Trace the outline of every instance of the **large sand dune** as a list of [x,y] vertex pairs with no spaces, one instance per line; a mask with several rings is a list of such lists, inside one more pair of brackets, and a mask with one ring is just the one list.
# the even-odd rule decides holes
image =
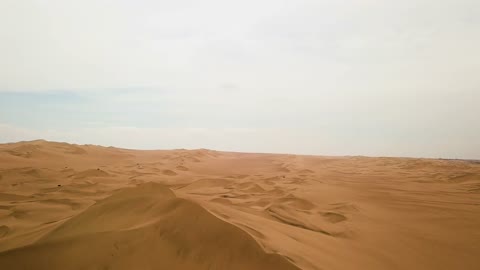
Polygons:
[[346,269],[480,269],[480,162],[474,161],[397,158],[329,157],[219,152],[204,149],[194,150],[143,151],[40,141],[0,144],[0,269]]

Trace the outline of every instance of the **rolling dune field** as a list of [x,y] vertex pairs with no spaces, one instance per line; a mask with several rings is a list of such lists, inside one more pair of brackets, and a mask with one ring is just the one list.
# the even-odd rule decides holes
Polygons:
[[132,150],[90,145],[76,145],[39,140],[0,145],[0,269],[319,269],[332,270],[355,269],[449,269],[480,270],[480,161],[404,158],[306,156],[283,154],[264,154],[223,152],[203,149],[193,150]]

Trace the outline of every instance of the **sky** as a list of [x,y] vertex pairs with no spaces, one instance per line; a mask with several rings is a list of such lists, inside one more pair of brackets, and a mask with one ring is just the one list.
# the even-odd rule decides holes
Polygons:
[[204,148],[233,151],[307,154],[430,157],[480,159],[480,0],[263,0],[225,1],[79,0],[0,0],[0,143],[39,139],[140,149]]

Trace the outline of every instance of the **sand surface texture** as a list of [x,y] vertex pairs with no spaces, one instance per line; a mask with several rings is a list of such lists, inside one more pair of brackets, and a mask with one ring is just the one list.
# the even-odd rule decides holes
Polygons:
[[480,269],[480,162],[472,161],[399,158],[333,157],[235,153],[204,150],[139,151],[88,145],[78,145],[41,141],[0,144],[0,269],[383,269]]

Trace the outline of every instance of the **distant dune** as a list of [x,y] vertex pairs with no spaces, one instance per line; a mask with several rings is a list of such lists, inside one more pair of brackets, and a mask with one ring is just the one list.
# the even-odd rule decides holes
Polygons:
[[330,157],[220,152],[206,149],[142,151],[89,145],[75,145],[38,140],[0,145],[0,269],[338,269],[457,269],[480,270],[480,163],[475,161],[434,159],[350,157]]

